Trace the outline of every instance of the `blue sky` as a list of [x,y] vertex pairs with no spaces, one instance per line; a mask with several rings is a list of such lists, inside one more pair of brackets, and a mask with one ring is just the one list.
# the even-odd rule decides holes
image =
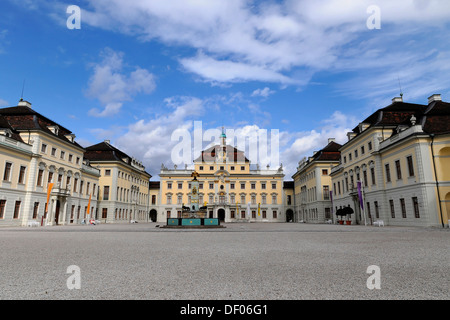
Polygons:
[[[80,145],[87,146],[108,139],[117,147],[141,160],[156,180],[162,163],[171,167],[172,133],[177,129],[193,130],[193,121],[202,121],[203,130],[222,127],[249,132],[260,129],[277,129],[280,133],[280,157],[288,181],[301,158],[323,147],[331,137],[344,144],[346,133],[377,109],[389,105],[392,98],[400,94],[399,81],[407,102],[426,103],[428,96],[439,92],[445,101],[450,101],[450,40],[449,36],[450,4],[448,0],[351,1],[331,0],[307,1],[250,1],[242,0],[216,1],[196,0],[147,1],[91,0],[66,2],[55,0],[3,0],[0,4],[0,107],[17,105],[25,79],[24,98],[33,104],[33,108],[74,132]],[[70,15],[65,11],[69,5],[77,5],[81,10],[81,29],[69,30],[66,23]],[[370,5],[375,5],[380,11],[380,29],[368,29],[367,20],[373,18]]]

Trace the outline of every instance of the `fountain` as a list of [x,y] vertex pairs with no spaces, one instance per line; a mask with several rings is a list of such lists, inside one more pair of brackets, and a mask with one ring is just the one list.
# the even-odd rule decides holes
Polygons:
[[167,218],[167,225],[164,227],[187,228],[223,228],[224,226],[220,225],[220,220],[217,218],[207,218],[207,209],[206,205],[200,207],[199,202],[199,183],[198,179],[199,175],[195,170],[190,176],[194,178],[191,181],[191,202],[190,206],[182,205],[182,209],[181,218]]

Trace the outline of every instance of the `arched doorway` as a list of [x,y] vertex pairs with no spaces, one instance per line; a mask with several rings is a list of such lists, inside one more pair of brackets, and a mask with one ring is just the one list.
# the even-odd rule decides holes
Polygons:
[[289,208],[286,212],[286,222],[293,222],[294,214],[292,210],[290,209]]
[[154,209],[152,209],[149,214],[150,215],[150,219],[152,222],[156,222],[157,220],[157,211]]
[[220,221],[224,221],[225,219],[225,210],[223,209],[219,209],[218,212],[218,218]]

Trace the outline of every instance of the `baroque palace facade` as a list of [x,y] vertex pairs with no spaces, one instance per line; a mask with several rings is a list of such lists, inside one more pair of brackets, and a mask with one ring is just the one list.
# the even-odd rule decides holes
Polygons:
[[402,97],[393,98],[391,105],[378,110],[357,125],[352,131],[347,134],[348,140],[344,145],[331,144],[307,159],[301,161],[293,177],[295,185],[295,221],[318,223],[331,222],[336,224],[338,210],[348,208],[352,214],[342,218],[353,224],[371,225],[378,220],[382,220],[384,225],[407,226],[448,227],[450,216],[450,103],[443,102],[440,95],[436,94],[429,97],[428,104],[413,104],[404,102]]
[[139,221],[148,221],[150,176],[140,162],[110,145],[107,141],[84,149],[75,140],[75,134],[34,110],[29,102],[21,100],[18,106],[0,109],[0,225],[16,226],[35,225],[61,225],[87,223],[91,220],[99,220],[105,223]]
[[239,222],[243,221],[258,222],[284,222],[292,220],[294,215],[293,196],[293,187],[288,183],[284,182],[284,174],[282,168],[274,170],[267,169],[261,170],[258,165],[255,169],[251,169],[249,160],[245,157],[244,152],[226,144],[226,136],[222,132],[221,143],[202,151],[201,156],[194,161],[194,169],[178,168],[169,169],[162,164],[161,168],[158,195],[154,195],[159,200],[155,205],[153,213],[158,222],[165,222],[167,218],[181,217],[183,208],[192,206],[193,190],[191,183],[193,174],[198,175],[198,195],[199,207],[205,208],[207,217],[220,219],[225,222]]
[[327,145],[309,157],[301,160],[291,181],[284,181],[283,169],[253,168],[243,152],[227,144],[225,133],[221,138],[221,143],[202,151],[193,164],[193,169],[161,166],[160,181],[150,181],[151,176],[139,160],[129,156],[106,141],[84,148],[77,143],[72,132],[34,110],[29,102],[21,100],[17,106],[0,109],[0,226],[79,224],[92,219],[105,223],[156,222],[165,223],[169,217],[180,217],[184,207],[192,207],[191,179],[194,172],[199,182],[198,206],[206,210],[206,215],[227,222],[278,222],[337,223],[340,218],[335,214],[345,208],[353,213],[345,218],[352,224],[371,224],[382,219],[385,225],[405,226],[448,227],[450,216],[450,103],[443,102],[440,95],[431,95],[426,105],[405,103],[402,98],[394,98],[391,105],[374,112],[347,134],[348,140],[342,146],[330,138]]

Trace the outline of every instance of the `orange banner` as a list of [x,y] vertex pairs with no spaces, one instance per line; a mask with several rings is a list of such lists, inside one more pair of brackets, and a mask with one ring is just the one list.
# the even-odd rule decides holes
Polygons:
[[45,211],[47,214],[48,210],[48,206],[50,195],[54,185],[53,183],[49,183],[48,186],[47,197],[47,201]]
[[91,214],[90,213],[90,209],[91,199],[91,195],[90,193],[88,204],[87,211],[87,215]]

